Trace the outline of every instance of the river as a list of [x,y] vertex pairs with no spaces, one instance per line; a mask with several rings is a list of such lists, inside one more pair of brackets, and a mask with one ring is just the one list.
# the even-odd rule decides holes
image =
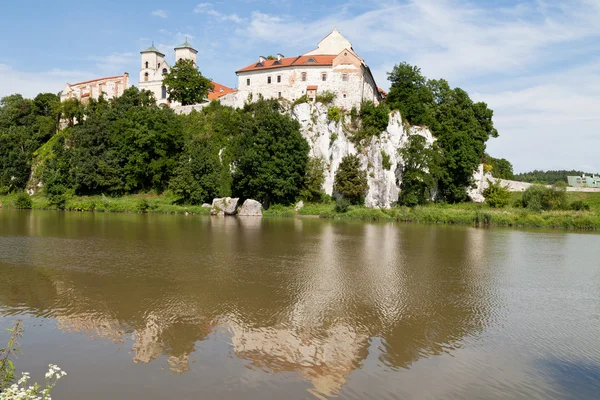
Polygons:
[[[52,392],[55,399],[304,399],[308,398],[379,399],[600,399],[600,235],[557,231],[496,229],[381,223],[341,222],[313,219],[246,218],[0,210],[0,328],[9,328],[18,318],[24,322],[23,353],[16,362],[18,370],[30,371],[34,380],[41,381],[49,363],[57,364],[69,373]],[[0,344],[6,342],[9,334],[0,334]]]

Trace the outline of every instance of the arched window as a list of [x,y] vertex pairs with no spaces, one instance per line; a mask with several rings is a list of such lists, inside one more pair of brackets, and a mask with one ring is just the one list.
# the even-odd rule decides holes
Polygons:
[[148,81],[149,77],[149,75],[147,71],[144,75],[144,81]]
[[147,60],[145,63],[145,67],[146,69],[149,68],[149,63]]
[[158,63],[157,68],[160,68],[160,65],[162,64]]
[[163,68],[162,73],[164,75],[166,75],[168,73],[167,68]]
[[162,86],[161,89],[161,99],[166,99],[167,95],[167,90],[166,86]]
[[307,74],[308,73],[304,72],[301,75],[301,79],[302,81],[306,81],[307,79]]

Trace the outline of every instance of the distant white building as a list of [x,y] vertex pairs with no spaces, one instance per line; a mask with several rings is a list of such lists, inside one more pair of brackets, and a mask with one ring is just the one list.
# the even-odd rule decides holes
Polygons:
[[130,86],[128,73],[125,73],[120,76],[113,76],[95,79],[73,84],[66,84],[60,95],[61,101],[65,101],[69,99],[76,99],[84,103],[88,102],[91,99],[98,100],[102,96],[106,99],[111,99],[121,96],[126,89]]
[[[167,88],[163,83],[163,77],[170,72],[171,68],[165,58],[165,55],[152,45],[151,47],[145,50],[141,51],[141,66],[139,80],[139,90],[150,90],[154,95],[159,105],[164,104],[170,106],[176,106],[180,104],[168,100]],[[193,61],[194,66],[196,66],[197,56],[198,51],[191,46],[187,41],[181,45],[174,48],[176,62],[182,59],[188,59]],[[218,99],[227,94],[236,91],[213,81],[214,90],[207,95],[209,101]]]
[[370,69],[363,59],[357,55],[351,44],[338,30],[334,30],[319,42],[316,49],[296,57],[288,57],[278,54],[275,60],[270,60],[263,56],[259,57],[258,62],[236,71],[238,78],[238,92],[222,99],[222,103],[240,107],[247,101],[255,101],[261,97],[266,98],[283,98],[293,101],[304,95],[308,96],[313,99],[322,92],[329,91],[336,93],[335,105],[348,109],[360,105],[362,101],[369,100],[378,103],[384,98],[385,92],[377,87]]

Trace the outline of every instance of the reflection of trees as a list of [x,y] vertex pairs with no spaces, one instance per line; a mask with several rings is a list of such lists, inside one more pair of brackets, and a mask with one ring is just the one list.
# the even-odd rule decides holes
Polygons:
[[36,234],[62,237],[52,239],[53,252],[41,251],[43,244],[25,249],[21,265],[0,264],[0,303],[7,312],[27,312],[56,318],[61,328],[120,341],[124,336],[133,336],[134,361],[146,363],[166,354],[173,371],[182,372],[189,368],[189,358],[197,342],[206,339],[217,326],[228,328],[233,352],[256,367],[273,371],[293,371],[310,381],[318,393],[332,396],[342,388],[348,374],[366,358],[371,338],[382,337],[381,361],[394,368],[406,367],[423,356],[438,354],[460,345],[462,338],[482,331],[488,317],[492,293],[485,289],[484,257],[487,236],[484,230],[431,227],[333,223],[309,220],[155,218],[119,215],[112,225],[97,217],[83,217],[68,228],[34,223]]

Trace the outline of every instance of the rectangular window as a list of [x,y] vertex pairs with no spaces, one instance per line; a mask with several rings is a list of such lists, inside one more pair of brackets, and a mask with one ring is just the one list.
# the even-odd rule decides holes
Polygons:
[[271,84],[271,76],[268,76],[267,79],[267,83],[270,84]]
[[342,76],[342,81],[346,82],[347,80],[348,82],[348,75],[347,73],[343,73]]
[[248,87],[249,85],[250,87],[250,79],[249,77],[246,81]]
[[281,98],[282,97],[282,93],[280,92],[278,92],[278,97]]
[[281,83],[281,77],[282,79],[281,75],[278,75],[277,78],[277,83]]
[[322,81],[326,81],[327,79],[327,75],[326,73],[322,73],[321,77]]
[[303,72],[301,76],[302,81],[306,81],[307,79],[307,73],[305,72]]

